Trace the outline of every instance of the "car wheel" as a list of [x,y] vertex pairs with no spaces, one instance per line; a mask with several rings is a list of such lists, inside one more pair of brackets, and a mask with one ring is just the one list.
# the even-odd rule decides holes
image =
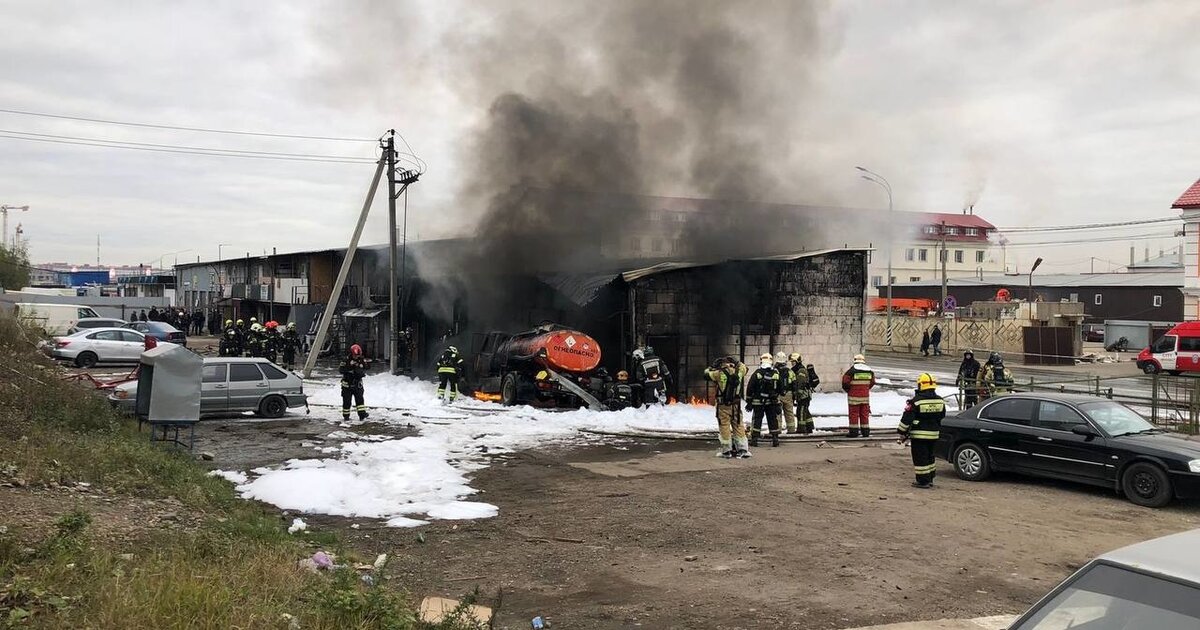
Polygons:
[[277,418],[283,416],[286,412],[287,406],[285,401],[281,396],[272,395],[264,399],[260,404],[259,411],[259,415],[269,418]]
[[501,390],[501,403],[506,406],[513,406],[517,404],[518,378],[515,373],[507,373],[503,380]]
[[95,366],[98,362],[98,356],[94,353],[89,351],[87,352],[83,352],[78,355],[75,360],[75,365],[80,368],[90,368]]
[[1148,362],[1142,367],[1144,374],[1154,374],[1160,371],[1158,365],[1152,362]]
[[1166,505],[1173,499],[1173,491],[1170,480],[1165,471],[1157,465],[1147,462],[1137,462],[1130,465],[1123,474],[1121,486],[1126,498],[1138,505],[1146,507],[1158,508]]
[[991,467],[986,453],[979,445],[972,443],[966,443],[959,446],[954,452],[952,460],[956,473],[961,479],[969,481],[983,481],[991,475]]

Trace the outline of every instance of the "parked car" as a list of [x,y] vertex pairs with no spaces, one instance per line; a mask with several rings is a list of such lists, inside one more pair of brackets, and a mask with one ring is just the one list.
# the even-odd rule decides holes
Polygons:
[[1105,330],[1103,326],[1088,326],[1083,331],[1083,341],[1088,342],[1104,342],[1105,338]]
[[1156,428],[1131,409],[1117,402],[1083,395],[1022,393],[999,396],[944,420],[936,455],[952,463],[960,479],[979,482],[1000,470],[1080,482],[1114,489],[1136,505],[1161,508],[1175,498],[1200,497],[1200,444]]
[[15,316],[26,324],[38,327],[44,330],[47,335],[66,335],[79,320],[85,318],[98,318],[98,314],[90,307],[71,304],[41,303],[14,303],[14,312]]
[[165,342],[174,343],[182,346],[186,346],[186,334],[178,329],[164,322],[157,322],[155,321],[143,322],[138,321],[125,324],[126,328],[132,329],[154,338],[160,342]]
[[43,347],[51,358],[69,361],[81,368],[88,368],[100,363],[137,363],[145,347],[145,339],[141,333],[124,328],[101,328],[83,330],[72,335],[55,337]]
[[80,330],[102,328],[118,328],[125,327],[128,322],[122,319],[98,317],[88,317],[79,319],[68,331],[68,335],[78,333]]
[[[303,380],[294,373],[285,371],[264,358],[238,357],[211,357],[203,359],[203,374],[201,386],[201,414],[221,414],[251,411],[268,418],[284,416],[288,408],[305,406],[307,398],[303,391]],[[125,413],[134,414],[137,395],[137,381],[131,381],[115,388],[108,398],[112,406]]]
[[1200,530],[1192,530],[1132,545],[1102,555],[1088,563],[1056,587],[1010,626],[1010,630],[1057,630],[1071,628],[1081,630],[1193,630],[1200,627]]

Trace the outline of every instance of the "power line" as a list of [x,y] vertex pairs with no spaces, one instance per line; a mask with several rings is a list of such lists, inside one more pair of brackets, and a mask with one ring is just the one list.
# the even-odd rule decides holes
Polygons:
[[202,155],[217,157],[227,157],[307,162],[358,164],[373,163],[373,160],[357,158],[349,159],[318,159],[314,158],[232,153],[147,147],[113,144],[102,142],[94,143],[78,141],[62,140],[15,135],[8,135],[0,134],[0,138],[14,139],[48,143],[134,150],[167,153]]
[[1016,248],[1033,247],[1051,245],[1085,245],[1095,243],[1128,241],[1147,240],[1154,240],[1175,238],[1175,234],[1173,233],[1162,233],[1131,235],[1124,235],[1076,240],[1044,241],[1020,243],[1009,243],[1004,246],[1010,249]]
[[257,155],[266,156],[330,159],[335,160],[351,160],[366,163],[374,163],[375,159],[355,156],[329,155],[230,149],[211,147],[136,142],[129,141],[38,133],[0,129],[0,133],[27,136],[94,143],[101,143],[117,147],[148,147],[207,152],[217,154]]
[[1170,222],[1181,220],[1178,216],[1127,221],[1121,222],[1050,226],[1007,227],[995,228],[999,231],[1007,234],[1064,231],[1072,231],[1100,229]]
[[65,115],[9,109],[0,109],[1,113],[98,123],[135,127],[237,135],[299,139],[353,142],[376,142],[376,140],[367,138],[357,138],[275,133],[179,126],[100,119]]

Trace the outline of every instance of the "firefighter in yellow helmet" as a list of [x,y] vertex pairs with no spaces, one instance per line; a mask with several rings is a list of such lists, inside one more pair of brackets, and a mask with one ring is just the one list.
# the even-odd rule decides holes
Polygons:
[[944,400],[936,392],[937,381],[931,374],[923,373],[918,376],[915,396],[907,402],[898,429],[902,441],[910,441],[915,476],[914,487],[925,489],[931,488],[936,474],[934,448],[940,436],[940,425],[946,414],[946,406]]
[[718,359],[704,372],[707,379],[715,383],[717,388],[716,415],[718,423],[720,449],[716,455],[728,459],[737,458],[741,459],[750,458],[741,406],[743,388],[747,372],[747,366],[730,356]]

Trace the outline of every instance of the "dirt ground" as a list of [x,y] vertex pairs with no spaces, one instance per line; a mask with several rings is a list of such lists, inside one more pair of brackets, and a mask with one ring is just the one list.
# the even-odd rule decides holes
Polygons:
[[371,520],[307,517],[310,524],[335,528],[361,551],[392,553],[391,575],[414,594],[457,596],[477,586],[486,598],[501,597],[496,628],[527,628],[534,615],[544,615],[558,628],[846,628],[897,621],[978,616],[1019,612],[1093,555],[1130,543],[1199,526],[1200,506],[1184,504],[1157,511],[1136,507],[1103,490],[1004,475],[984,484],[956,480],[943,461],[935,491],[913,490],[907,451],[872,448],[822,448],[797,444],[758,449],[752,461],[727,461],[714,458],[709,445],[691,442],[632,442],[621,445],[518,453],[474,475],[480,499],[500,505],[499,517],[476,521],[439,521],[418,530],[388,529]]

